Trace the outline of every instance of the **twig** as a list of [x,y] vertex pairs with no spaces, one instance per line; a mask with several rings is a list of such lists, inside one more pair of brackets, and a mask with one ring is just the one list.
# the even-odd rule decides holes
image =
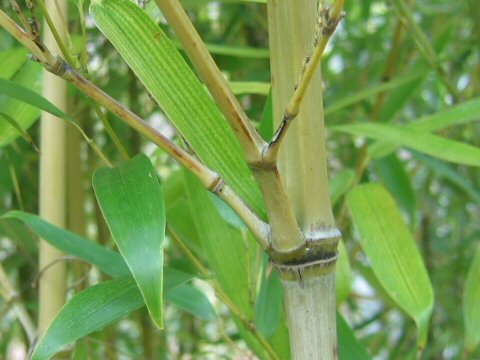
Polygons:
[[219,196],[236,211],[264,248],[268,248],[268,238],[270,231],[269,225],[262,221],[224,181],[219,175],[204,165],[191,155],[171,141],[142,119],[85,78],[64,60],[58,56],[54,57],[46,47],[40,48],[38,44],[32,41],[26,33],[21,29],[4,13],[0,9],[0,25],[23,44],[33,53],[37,55],[40,62],[46,70],[70,82],[90,98],[116,115],[131,127],[136,130],[162,149],[195,175],[202,183],[205,188]]
[[25,16],[22,11],[16,0],[10,0],[11,6],[18,16],[25,29],[28,34],[32,34],[33,32],[30,24]]
[[299,113],[301,104],[310,83],[317,69],[325,49],[338,24],[345,15],[342,11],[345,0],[338,0],[329,8],[321,8],[319,12],[319,23],[320,25],[319,32],[314,40],[314,49],[312,55],[305,58],[304,64],[300,78],[295,88],[294,93],[286,109],[282,120],[272,139],[266,148],[264,148],[264,163],[273,163],[276,161],[280,147],[289,126]]
[[266,144],[255,129],[236,98],[224,77],[216,65],[210,54],[178,0],[156,0],[157,5],[160,9],[182,44],[184,49],[215,100],[220,109],[227,119],[242,147],[245,159],[250,163],[258,162],[261,157],[261,150]]

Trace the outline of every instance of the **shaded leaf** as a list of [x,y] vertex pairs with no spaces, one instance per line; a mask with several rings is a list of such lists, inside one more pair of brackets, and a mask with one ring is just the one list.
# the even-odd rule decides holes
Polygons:
[[369,354],[366,348],[356,337],[352,329],[343,317],[338,311],[337,314],[337,333],[338,337],[339,357],[342,360],[371,360],[372,358]]
[[216,317],[215,309],[203,292],[189,284],[183,284],[176,287],[166,294],[166,300],[171,302],[182,309],[201,319],[209,321],[214,320]]
[[480,343],[480,280],[480,245],[477,245],[477,250],[470,265],[465,282],[463,296],[464,301],[463,304],[463,309],[465,333],[464,347],[469,351],[473,351]]
[[136,284],[132,277],[121,277],[91,287],[77,294],[67,303],[62,308],[36,346],[32,356],[32,360],[46,360],[50,358],[58,352],[68,344],[104,327],[120,319],[131,312],[143,306],[144,302]]
[[64,252],[78,257],[95,265],[103,272],[113,277],[127,276],[130,272],[125,262],[120,255],[108,249],[69,231],[57,227],[49,223],[35,215],[18,211],[10,211],[1,217],[5,219],[15,219],[22,222],[40,237],[58,249]]

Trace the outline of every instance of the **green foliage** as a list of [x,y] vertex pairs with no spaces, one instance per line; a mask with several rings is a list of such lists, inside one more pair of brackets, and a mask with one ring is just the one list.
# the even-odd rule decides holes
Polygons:
[[374,273],[388,294],[406,313],[414,319],[418,327],[418,341],[419,347],[423,348],[426,343],[430,318],[433,308],[434,299],[433,290],[420,254],[395,202],[383,187],[375,184],[367,184],[353,189],[348,196],[348,204],[354,224],[359,233],[360,241]]
[[[88,354],[98,358],[132,358],[160,359],[166,351],[173,357],[229,357],[289,358],[288,331],[283,313],[279,280],[243,223],[226,204],[206,192],[194,179],[109,113],[106,117],[128,154],[148,153],[125,163],[86,97],[69,86],[69,110],[63,113],[40,96],[40,65],[28,60],[27,52],[0,28],[0,215],[0,261],[18,297],[9,297],[0,285],[0,358],[9,358],[10,351],[29,347],[18,318],[16,303],[25,307],[32,320],[38,316],[37,288],[32,287],[44,269],[38,269],[36,235],[64,252],[69,266],[69,286],[71,297],[35,349],[34,359],[45,359],[76,342],[75,357],[83,360]],[[341,359],[410,358],[417,356],[416,339],[424,346],[423,359],[478,359],[479,355],[479,245],[480,187],[478,43],[480,3],[475,1],[416,1],[390,1],[346,1],[346,15],[322,61],[329,159],[330,189],[335,217],[343,233],[337,270],[337,286],[339,350]],[[153,1],[146,1],[145,12],[129,0],[91,0],[91,16],[107,39],[85,19],[88,2],[75,0],[68,13],[74,55],[78,55],[78,62],[89,68],[89,79],[222,175],[251,207],[264,216],[263,200],[232,133]],[[266,140],[273,134],[270,87],[266,0],[181,0],[190,17],[246,111]],[[113,237],[113,243],[96,203],[90,177],[104,162],[83,140],[79,149],[82,187],[71,191],[86,194],[82,205],[87,221],[77,235],[71,219],[65,230],[54,226],[37,217],[39,154],[31,144],[41,142],[37,122],[41,109],[80,125],[89,146],[96,145],[116,167],[99,171],[95,178],[96,191]],[[147,304],[158,325],[166,325],[162,332],[150,325],[149,313],[136,311]],[[399,13],[411,27],[397,40]],[[0,8],[18,21],[7,0],[0,0]],[[77,264],[89,263],[89,268],[77,271]],[[165,217],[160,197],[165,197]]]
[[139,155],[118,167],[110,169],[106,168],[98,170],[93,177],[93,184],[100,207],[117,246],[125,260],[139,287],[151,315],[157,326],[163,329],[163,249],[165,234],[165,214],[162,191],[155,171],[149,159],[144,155]]

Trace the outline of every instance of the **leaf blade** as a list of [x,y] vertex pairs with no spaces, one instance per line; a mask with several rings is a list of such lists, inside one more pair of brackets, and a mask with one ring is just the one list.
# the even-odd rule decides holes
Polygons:
[[258,213],[265,215],[265,207],[258,187],[243,157],[241,148],[231,129],[208,93],[178,51],[173,43],[145,12],[129,0],[93,0],[90,6],[90,11],[98,27],[112,43],[130,67],[160,105],[166,114],[202,161],[209,167],[220,173],[227,183]]
[[360,235],[360,242],[371,264],[373,271],[384,288],[391,297],[416,323],[419,331],[418,340],[420,348],[425,345],[431,313],[433,309],[434,299],[433,290],[421,256],[411,235],[393,199],[381,185],[375,184],[366,184],[355,188],[348,194],[347,201],[354,224]]
[[165,234],[165,211],[163,201],[163,195],[154,169],[149,159],[144,155],[139,155],[118,167],[100,169],[94,174],[93,181],[94,190],[104,217],[115,241],[138,285],[147,305],[149,311],[155,323],[159,328],[163,328],[163,245]]

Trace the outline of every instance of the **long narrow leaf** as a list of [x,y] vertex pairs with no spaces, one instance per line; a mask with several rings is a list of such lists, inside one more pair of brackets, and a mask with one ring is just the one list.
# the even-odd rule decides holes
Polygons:
[[131,277],[122,277],[93,286],[77,294],[66,304],[62,308],[57,316],[50,325],[45,334],[38,343],[32,355],[32,360],[48,360],[63,348],[70,343],[104,327],[120,319],[126,315],[144,305],[144,301],[133,278]]
[[480,149],[471,145],[424,132],[404,127],[375,123],[361,123],[331,127],[332,130],[363,136],[386,142],[390,142],[399,146],[403,146],[442,160],[465,165],[476,166],[480,166]]
[[[32,97],[41,96],[35,91],[39,91],[41,87],[41,66],[33,62],[27,62],[11,80],[4,79],[0,78],[0,111],[5,115],[0,120],[0,146],[8,145],[28,129],[40,115],[40,110],[36,107],[31,105],[27,102],[23,101],[19,93],[28,94],[32,94]],[[15,119],[16,126],[4,118]],[[24,90],[29,91],[24,93]]]
[[139,155],[118,167],[99,169],[94,175],[93,184],[100,207],[114,239],[131,272],[136,280],[152,318],[159,328],[163,328],[163,285],[163,245],[165,234],[165,212],[161,188],[155,171],[148,157],[144,155]]
[[130,273],[128,268],[125,262],[120,255],[110,250],[69,231],[57,227],[49,223],[35,215],[18,211],[10,211],[1,217],[5,219],[15,219],[22,222],[40,237],[58,249],[64,252],[78,257],[95,265],[106,274],[115,277],[124,276]]
[[418,342],[420,347],[425,346],[434,299],[433,290],[421,256],[396,204],[390,195],[380,184],[366,184],[353,189],[347,197],[348,204],[354,224],[359,233],[360,241],[376,276],[384,288],[391,297],[416,323],[419,331]]
[[239,193],[254,210],[261,214],[265,214],[263,201],[260,192],[242,155],[242,150],[231,129],[208,93],[169,38],[142,9],[129,0],[92,0],[90,8],[91,13],[98,27],[112,43],[134,72],[160,105],[166,114],[202,161],[221,174],[228,184]]
[[480,343],[480,263],[480,245],[479,243],[477,250],[471,263],[468,272],[464,286],[464,293],[463,297],[464,301],[463,306],[463,310],[465,329],[465,338],[464,342],[466,350],[473,351]]

